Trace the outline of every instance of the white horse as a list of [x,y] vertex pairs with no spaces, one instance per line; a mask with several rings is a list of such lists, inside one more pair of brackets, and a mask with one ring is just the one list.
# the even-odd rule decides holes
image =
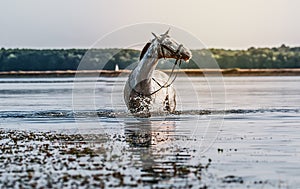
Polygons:
[[177,42],[168,35],[169,30],[160,36],[153,34],[155,38],[146,44],[143,49],[140,56],[140,61],[135,69],[131,73],[129,76],[124,89],[124,99],[127,106],[131,113],[136,113],[165,112],[174,112],[176,107],[176,93],[172,84],[176,77],[171,78],[172,72],[170,76],[163,72],[155,69],[158,63],[158,60],[162,58],[172,58],[176,59],[173,69],[174,72],[175,64],[182,60],[189,61],[192,55],[190,50]]

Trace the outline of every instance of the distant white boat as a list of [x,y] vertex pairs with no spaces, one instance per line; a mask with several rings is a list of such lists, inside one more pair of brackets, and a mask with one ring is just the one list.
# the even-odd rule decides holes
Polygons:
[[117,63],[115,66],[115,71],[119,71],[119,67]]

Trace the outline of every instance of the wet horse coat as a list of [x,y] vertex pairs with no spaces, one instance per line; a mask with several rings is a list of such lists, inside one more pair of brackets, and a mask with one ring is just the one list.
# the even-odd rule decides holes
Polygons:
[[129,76],[124,89],[124,99],[127,106],[129,110],[133,113],[163,112],[174,112],[176,107],[176,93],[168,75],[161,71],[155,69],[158,63],[158,60],[162,58],[174,58],[178,60],[181,59],[188,61],[191,57],[191,52],[187,49],[180,45],[173,39],[169,36],[167,31],[166,33],[159,36],[154,35],[155,39],[145,45],[141,53],[140,61],[135,69],[131,73]]

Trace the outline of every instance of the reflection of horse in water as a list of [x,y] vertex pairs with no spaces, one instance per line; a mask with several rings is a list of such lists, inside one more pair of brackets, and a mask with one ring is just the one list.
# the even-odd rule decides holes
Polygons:
[[[136,156],[142,164],[142,166],[144,173],[149,175],[155,181],[157,172],[165,166],[164,163],[166,156],[173,156],[165,149],[168,149],[172,143],[173,136],[175,129],[175,121],[152,121],[148,119],[142,119],[132,122],[125,122],[126,126],[125,127],[125,132],[126,142],[129,146],[131,150]],[[177,162],[173,162],[174,164]]]
[[169,29],[167,32],[157,37],[154,33],[155,38],[145,45],[140,56],[140,61],[136,68],[132,72],[129,76],[125,86],[124,92],[124,96],[125,102],[129,110],[133,113],[148,113],[151,111],[163,112],[164,111],[170,112],[174,112],[176,107],[175,90],[172,85],[172,84],[176,77],[171,79],[173,72],[169,76],[163,72],[156,70],[155,69],[158,63],[158,60],[162,58],[172,58],[177,59],[173,67],[173,71],[177,63],[182,60],[188,61],[191,57],[191,51],[183,46],[184,45],[178,43],[168,35]]
[[138,122],[125,122],[126,126],[125,132],[126,136],[126,140],[129,145],[133,147],[143,147],[150,148],[151,146],[160,147],[165,145],[172,140],[172,134],[174,134],[175,128],[175,122],[173,121],[151,121],[148,119],[141,119],[143,120],[138,120]]
[[[180,183],[178,188],[188,188],[189,179],[197,179],[201,180],[201,170],[205,167],[200,164],[195,166],[188,163],[192,157],[192,153],[189,153],[194,149],[190,149],[184,145],[180,145],[184,137],[177,136],[175,130],[176,130],[175,121],[170,120],[158,121],[146,119],[140,119],[140,120],[129,122],[125,122],[125,136],[128,147],[134,156],[137,168],[142,168],[141,173],[141,179],[146,187],[145,183],[158,184],[158,188],[173,188],[174,187],[166,187],[166,183],[163,181],[168,181],[172,179],[172,182]],[[159,183],[163,185],[159,187]],[[206,168],[209,165],[205,165]]]

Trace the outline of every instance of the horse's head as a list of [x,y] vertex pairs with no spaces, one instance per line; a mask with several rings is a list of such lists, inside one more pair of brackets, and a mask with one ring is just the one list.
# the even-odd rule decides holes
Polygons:
[[191,51],[187,48],[180,44],[174,39],[169,36],[169,30],[163,34],[159,35],[159,36],[153,33],[151,34],[153,34],[155,38],[150,42],[146,44],[142,51],[140,58],[141,60],[151,45],[154,48],[156,48],[158,54],[158,58],[170,58],[181,59],[187,61],[189,61],[191,59],[192,55]]
[[181,44],[177,42],[177,41],[168,35],[170,29],[165,32],[165,33],[158,36],[153,33],[152,33],[155,37],[153,40],[153,42],[157,42],[159,58],[169,58],[182,59],[186,61],[188,61],[191,59],[192,55],[191,51],[187,48]]

